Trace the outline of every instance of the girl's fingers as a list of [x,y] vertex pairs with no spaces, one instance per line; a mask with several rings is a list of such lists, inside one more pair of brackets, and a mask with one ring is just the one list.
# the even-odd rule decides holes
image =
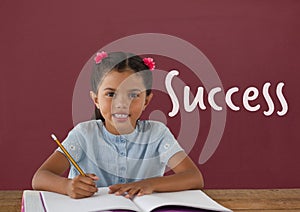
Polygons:
[[80,183],[79,185],[79,189],[80,187],[83,191],[84,190],[91,192],[95,192],[94,193],[98,191],[98,188],[97,188],[95,183],[93,182],[90,184],[84,183]]
[[131,188],[132,187],[124,186],[122,188],[122,186],[114,193],[117,195],[127,195],[127,193]]
[[83,176],[78,177],[79,181],[88,185],[95,186],[96,186],[95,180],[93,179],[98,179],[98,177],[96,175],[92,176],[90,175],[85,176],[87,177]]
[[112,188],[109,193],[115,193],[117,195],[122,195],[126,197],[127,198],[132,198],[140,192],[140,188],[136,187],[132,187],[128,185],[126,186],[122,185],[124,186],[120,186],[114,187]]
[[89,197],[93,195],[94,193],[95,192],[91,192],[80,188],[76,188],[76,191],[74,191],[74,197],[72,198],[80,198]]
[[137,196],[143,196],[144,195],[144,191],[142,189],[138,192]]
[[123,195],[127,198],[132,198],[135,196],[142,196],[146,194],[149,194],[153,192],[145,183],[130,183],[126,184],[117,184],[110,186],[109,187],[110,191],[108,192],[111,194],[115,193],[117,195]]
[[128,193],[124,196],[127,198],[132,198],[140,192],[140,188],[134,188],[136,187],[132,188],[127,192]]
[[97,178],[96,175],[92,175],[84,176],[78,175],[80,176],[76,176],[71,182],[71,195],[69,195],[73,198],[79,198],[92,196],[94,193],[98,191],[98,187],[97,189],[96,184],[94,181],[90,176],[91,176],[95,179]]
[[109,192],[110,194],[114,193],[120,189],[121,185],[122,184],[117,184],[109,186]]
[[85,174],[94,181],[98,181],[99,179],[99,177],[94,174]]

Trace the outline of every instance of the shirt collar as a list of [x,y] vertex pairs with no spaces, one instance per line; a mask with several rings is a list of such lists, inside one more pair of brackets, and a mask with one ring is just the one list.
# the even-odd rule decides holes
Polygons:
[[134,131],[128,134],[126,134],[116,135],[109,132],[106,128],[104,124],[100,119],[99,122],[100,120],[102,127],[103,125],[102,130],[102,134],[111,141],[115,141],[121,139],[125,139],[129,141],[131,140],[138,135],[140,126],[140,121],[138,120],[135,128]]

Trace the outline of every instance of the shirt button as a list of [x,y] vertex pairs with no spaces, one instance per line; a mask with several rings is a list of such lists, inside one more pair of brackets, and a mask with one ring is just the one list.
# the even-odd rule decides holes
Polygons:
[[169,142],[168,144],[167,142],[164,146],[165,149],[168,149],[170,146]]
[[121,183],[125,183],[125,179],[124,178],[120,178],[119,181]]
[[70,149],[72,150],[76,150],[76,147],[74,145],[70,145]]
[[121,157],[122,156],[125,156],[125,152],[120,152]]

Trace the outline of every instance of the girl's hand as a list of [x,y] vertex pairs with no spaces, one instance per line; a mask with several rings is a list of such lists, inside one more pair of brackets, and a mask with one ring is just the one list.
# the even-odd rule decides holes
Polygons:
[[141,180],[141,181],[124,184],[117,184],[110,186],[109,187],[110,191],[108,192],[111,194],[122,195],[126,197],[127,198],[132,198],[135,196],[141,196],[145,194],[149,194],[153,193],[154,190],[152,185],[150,181],[148,180]]
[[96,175],[92,174],[87,174],[86,178],[85,176],[79,175],[72,179],[68,179],[67,188],[67,194],[72,198],[76,199],[80,198],[89,197],[91,196],[98,191],[95,181],[99,180],[99,179]]

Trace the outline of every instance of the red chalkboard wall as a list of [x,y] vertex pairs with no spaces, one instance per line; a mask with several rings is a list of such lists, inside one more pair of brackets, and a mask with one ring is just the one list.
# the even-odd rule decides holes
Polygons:
[[[31,178],[35,171],[56,147],[50,136],[53,131],[62,140],[73,126],[72,106],[74,89],[78,78],[86,62],[100,49],[110,43],[128,36],[146,33],[158,33],[172,36],[187,42],[201,51],[209,61],[222,84],[220,97],[228,91],[236,91],[231,96],[231,101],[239,110],[223,105],[222,111],[214,111],[208,100],[209,93],[216,85],[204,91],[204,102],[206,109],[197,108],[199,125],[195,142],[188,153],[203,172],[206,188],[285,188],[300,187],[300,153],[299,124],[296,120],[300,117],[299,79],[300,67],[299,53],[300,47],[300,2],[291,0],[240,1],[236,0],[223,1],[151,1],[147,3],[140,1],[102,1],[98,0],[82,1],[40,1],[36,0],[24,1],[1,1],[0,6],[0,165],[0,189],[31,189]],[[164,114],[164,120],[177,137],[182,127],[190,125],[192,131],[195,120],[191,119],[180,125],[183,121],[183,111],[171,118],[168,114],[172,109],[172,101],[168,93],[156,91],[153,101],[144,115],[145,118]],[[177,69],[180,73],[172,80],[180,80],[190,87],[191,92],[195,95],[198,88],[204,86],[205,75],[198,79],[197,70],[191,70],[190,66],[167,55],[152,55],[157,61],[157,67],[166,72]],[[217,116],[222,113],[227,118],[215,123],[223,122],[223,132],[216,149],[206,161],[198,162],[202,151],[213,121],[213,112]],[[187,59],[193,56],[179,48],[172,50]],[[165,84],[164,77],[155,82]],[[260,109],[249,110],[257,105]],[[178,97],[181,108],[183,100]],[[179,142],[190,142],[187,138]],[[223,101],[216,98],[216,103]],[[257,98],[253,97],[257,90]]]

